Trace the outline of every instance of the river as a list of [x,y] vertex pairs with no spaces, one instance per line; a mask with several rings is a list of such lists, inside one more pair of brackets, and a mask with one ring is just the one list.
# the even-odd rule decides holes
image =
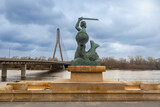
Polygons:
[[[112,79],[120,81],[143,81],[152,82],[156,82],[160,83],[160,70],[153,70],[137,71],[121,70],[107,70],[107,71],[103,73],[103,78],[108,79]],[[58,78],[70,78],[70,72],[69,72],[66,70],[54,72],[50,72],[46,70],[27,70],[26,72],[26,76],[25,80],[31,80],[46,81],[50,81],[54,80]],[[7,70],[7,77],[5,81],[9,82],[12,81],[21,81],[21,71],[19,70]],[[1,70],[0,73],[0,81],[2,81],[1,74]]]

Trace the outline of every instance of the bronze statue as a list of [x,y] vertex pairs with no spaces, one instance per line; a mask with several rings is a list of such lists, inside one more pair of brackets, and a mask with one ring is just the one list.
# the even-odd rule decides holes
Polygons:
[[[85,50],[86,46],[87,41],[88,43],[89,37],[86,31],[86,22],[81,20],[97,20],[99,19],[91,18],[86,18],[80,17],[77,22],[75,28],[76,28],[78,32],[76,36],[77,45],[78,45],[75,55],[73,62],[72,60],[72,65],[100,65],[100,62],[98,61],[96,61],[99,57],[96,52],[96,48],[100,46],[92,41],[92,40],[90,41],[91,47],[89,50],[89,51],[86,52]],[[79,26],[80,23],[80,28]]]

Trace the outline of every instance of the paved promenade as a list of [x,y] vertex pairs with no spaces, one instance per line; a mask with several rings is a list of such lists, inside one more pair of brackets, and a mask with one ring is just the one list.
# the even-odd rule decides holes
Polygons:
[[0,107],[160,107],[160,101],[158,102],[152,101],[154,102],[0,102]]

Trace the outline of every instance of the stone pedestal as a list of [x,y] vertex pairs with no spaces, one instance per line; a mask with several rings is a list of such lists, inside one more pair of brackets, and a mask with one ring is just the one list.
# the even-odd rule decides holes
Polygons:
[[51,90],[58,91],[63,91],[67,92],[74,91],[86,91],[93,90],[97,92],[99,91],[114,90],[124,90],[124,85],[122,83],[109,80],[103,80],[103,77],[102,72],[104,72],[106,71],[106,67],[104,66],[69,66],[68,69],[69,72],[71,72],[71,76],[70,79],[56,79],[50,86]]
[[106,70],[105,66],[69,66],[68,69],[69,72],[71,72],[71,81],[74,82],[101,82],[103,81],[103,77],[102,72],[105,72]]

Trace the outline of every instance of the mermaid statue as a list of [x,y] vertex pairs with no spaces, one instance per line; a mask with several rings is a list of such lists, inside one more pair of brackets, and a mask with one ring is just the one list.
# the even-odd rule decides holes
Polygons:
[[[85,51],[86,45],[87,41],[88,43],[89,37],[86,31],[86,22],[81,20],[97,20],[99,19],[91,18],[86,18],[80,17],[80,19],[79,17],[75,27],[76,28],[78,32],[76,36],[76,39],[78,47],[77,48],[75,54],[73,62],[72,60],[72,64],[73,66],[82,65],[80,66],[84,65],[93,66],[100,65],[100,62],[96,60],[99,58],[99,57],[97,53],[96,52],[96,48],[100,46],[99,45],[95,43],[95,42],[91,40],[90,43],[91,47],[87,52]],[[80,23],[80,28],[79,26]]]

